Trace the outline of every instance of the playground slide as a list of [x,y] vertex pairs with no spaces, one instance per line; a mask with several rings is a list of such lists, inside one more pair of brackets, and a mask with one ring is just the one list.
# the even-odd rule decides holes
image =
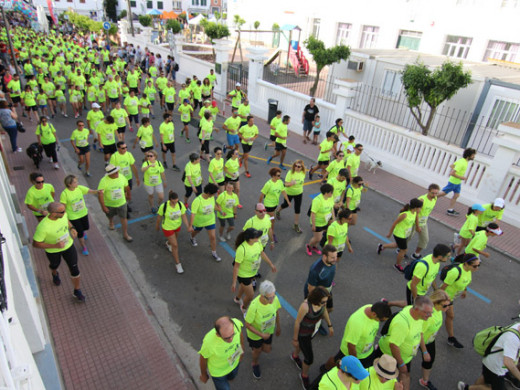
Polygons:
[[267,60],[264,65],[264,67],[268,66],[280,55],[281,51],[281,49],[278,49],[273,52],[273,53]]
[[289,54],[289,60],[295,72],[295,76],[306,75],[309,73],[309,65],[307,60],[302,52],[299,47],[296,52],[291,46]]

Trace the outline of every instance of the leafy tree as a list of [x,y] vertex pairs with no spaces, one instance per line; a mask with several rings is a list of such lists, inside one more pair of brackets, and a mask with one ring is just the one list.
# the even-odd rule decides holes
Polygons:
[[116,35],[118,31],[118,27],[117,24],[113,23],[111,23],[111,26],[109,30],[108,31],[109,34],[112,35]]
[[273,23],[272,28],[272,30],[277,31],[281,30],[280,29],[280,28],[279,24],[275,23]]
[[223,20],[227,20],[227,13],[223,12],[225,13],[222,13],[222,18]]
[[[225,25],[205,20],[200,22],[204,29],[204,32],[210,39],[211,44],[214,45],[214,40],[224,38],[230,36],[230,32],[226,24]],[[212,50],[214,59],[217,58],[213,47]]]
[[117,21],[117,13],[116,9],[118,0],[105,0],[104,4],[106,13],[106,15],[109,19],[113,21]]
[[147,27],[151,26],[152,22],[152,20],[151,16],[147,15],[139,15],[138,20],[140,24],[144,27]]
[[233,24],[234,24],[236,29],[240,30],[242,26],[243,25],[247,22],[238,15],[234,15]]
[[254,27],[257,31],[260,25],[260,21],[255,21],[254,23]]
[[[407,64],[401,74],[401,78],[410,111],[420,127],[423,135],[428,135],[434,116],[439,105],[454,96],[459,89],[467,87],[471,82],[471,73],[468,71],[464,71],[462,63],[456,64],[447,60],[440,68],[432,70],[422,63],[418,61],[414,64]],[[421,106],[424,101],[429,106],[430,110],[428,117],[424,117],[425,113],[421,110]]]
[[187,18],[186,13],[184,10],[181,14],[179,14],[178,18],[184,20],[182,21],[186,21]]
[[175,34],[179,33],[181,30],[181,26],[178,20],[169,19],[166,24],[166,29],[169,30],[170,30]]
[[122,10],[118,16],[118,20],[120,20],[126,17],[127,16],[127,12],[126,10]]
[[313,85],[310,89],[310,95],[314,96],[318,86],[320,74],[324,67],[348,58],[351,52],[349,47],[344,45],[338,45],[331,48],[325,48],[324,42],[311,36],[303,42],[305,46],[312,56],[317,68],[316,73],[316,77]]

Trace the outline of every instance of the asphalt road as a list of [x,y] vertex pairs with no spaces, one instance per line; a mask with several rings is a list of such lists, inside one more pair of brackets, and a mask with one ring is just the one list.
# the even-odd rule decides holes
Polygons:
[[[185,272],[182,276],[176,273],[172,257],[165,247],[162,233],[154,231],[155,216],[150,215],[144,188],[133,188],[133,210],[129,231],[135,241],[129,244],[122,241],[120,231],[110,232],[106,229],[106,218],[100,213],[93,218],[102,223],[128,275],[133,281],[137,294],[150,311],[166,342],[175,346],[195,380],[199,384],[196,353],[206,332],[212,328],[215,319],[223,315],[242,317],[238,305],[233,303],[230,287],[232,276],[232,241],[227,248],[219,244],[218,251],[223,261],[217,264],[210,256],[208,236],[203,232],[198,236],[199,247],[191,248],[185,226],[181,230],[179,251]],[[398,203],[373,191],[363,194],[358,224],[349,231],[355,253],[346,253],[338,266],[334,291],[334,311],[331,316],[336,332],[333,337],[317,336],[314,340],[315,363],[311,368],[311,378],[317,375],[319,365],[338,350],[344,327],[350,314],[362,305],[375,302],[384,297],[390,300],[405,298],[405,279],[393,269],[395,254],[388,250],[377,256],[376,247],[381,240],[378,235],[385,236],[400,207]],[[479,356],[471,349],[471,340],[476,331],[495,324],[508,324],[519,312],[519,263],[491,250],[491,256],[476,273],[471,287],[474,292],[464,300],[457,301],[455,307],[455,333],[466,348],[457,350],[447,345],[445,329],[440,330],[437,340],[437,358],[431,379],[438,389],[455,389],[458,381],[474,382],[480,372]],[[311,195],[320,191],[317,183],[305,186],[301,223],[304,233],[300,235],[292,230],[292,212],[286,210],[275,228],[279,242],[274,250],[266,252],[279,270],[273,275],[264,263],[261,270],[263,277],[274,282],[278,293],[287,303],[281,311],[282,335],[274,340],[272,354],[261,356],[262,380],[254,380],[250,369],[251,355],[247,349],[233,388],[270,389],[296,389],[301,387],[296,368],[290,360],[292,330],[294,322],[290,313],[303,301],[303,288],[310,265],[318,257],[305,255],[304,244],[312,235],[305,213],[311,202]],[[241,175],[241,202],[245,207],[239,211],[236,223],[239,229],[251,215],[263,184],[269,179],[265,160],[269,154],[263,150],[264,139],[259,138],[255,143],[250,161],[251,179]],[[75,119],[59,117],[51,120],[57,129],[61,145],[62,162],[69,173],[78,174],[73,150],[68,139],[75,126]],[[179,117],[175,114],[177,165],[184,168],[189,154],[199,150],[194,135],[195,129],[191,127],[192,143],[188,144],[179,136],[181,125]],[[104,172],[102,154],[92,150],[92,178],[81,177],[80,181],[95,189]],[[437,242],[450,243],[454,231],[434,221],[430,221],[430,251]],[[183,196],[182,173],[167,169],[168,187]],[[420,356],[412,362],[412,389],[419,389]],[[210,146],[222,145],[226,135],[221,131]],[[140,167],[142,152],[137,148],[132,151]],[[127,144],[132,145],[136,133],[127,132]],[[291,162],[299,156],[289,150],[286,161]],[[158,137],[159,115],[152,123]],[[44,172],[52,166],[45,160],[41,168]],[[202,162],[203,176],[207,179],[207,164]],[[304,156],[305,163],[308,168],[312,160]],[[62,188],[61,183],[55,183],[59,193]],[[224,118],[218,117],[217,122],[222,123]]]

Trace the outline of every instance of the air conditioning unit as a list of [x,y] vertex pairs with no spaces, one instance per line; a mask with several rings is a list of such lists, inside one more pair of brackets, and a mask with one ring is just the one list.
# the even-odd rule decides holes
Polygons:
[[360,72],[364,69],[364,62],[362,61],[353,61],[349,60],[348,63],[347,68],[355,71]]

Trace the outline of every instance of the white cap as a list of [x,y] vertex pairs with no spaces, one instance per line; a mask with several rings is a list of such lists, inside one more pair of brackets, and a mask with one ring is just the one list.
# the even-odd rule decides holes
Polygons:
[[489,232],[496,234],[498,236],[502,235],[503,233],[503,232],[500,228],[494,229],[492,229],[488,227],[487,230]]
[[97,103],[95,102],[92,104],[92,108],[101,108],[101,106]]
[[504,208],[505,207],[505,203],[504,199],[500,198],[496,198],[494,201],[493,205],[496,207]]
[[237,87],[240,87],[241,85],[238,81],[236,84]]
[[355,150],[353,146],[351,145],[350,144],[347,148],[348,151],[350,152],[354,152]]

